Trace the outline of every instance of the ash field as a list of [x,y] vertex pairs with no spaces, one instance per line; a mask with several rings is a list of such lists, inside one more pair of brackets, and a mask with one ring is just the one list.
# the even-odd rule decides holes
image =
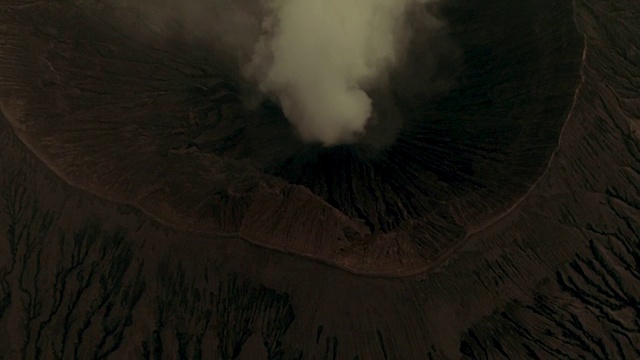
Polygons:
[[0,302],[0,359],[640,359],[640,4],[634,1],[399,0],[393,3],[380,0],[321,1],[137,0],[49,1],[3,0],[0,4]]

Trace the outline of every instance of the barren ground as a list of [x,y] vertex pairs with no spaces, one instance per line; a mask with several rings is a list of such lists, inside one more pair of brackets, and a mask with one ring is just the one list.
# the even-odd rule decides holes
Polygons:
[[[384,162],[359,147],[326,151],[300,145],[289,134],[277,111],[266,106],[261,113],[245,113],[235,95],[235,75],[199,44],[133,38],[113,27],[113,14],[96,2],[36,2],[5,0],[0,5],[0,197],[2,234],[0,238],[0,358],[297,359],[401,359],[640,358],[640,90],[640,6],[633,1],[565,1],[522,17],[514,16],[519,7],[504,1],[490,1],[481,6],[460,1],[450,10],[453,36],[472,63],[461,65],[467,77],[426,108],[399,97],[407,121],[397,145],[387,150]],[[395,86],[419,95],[419,84],[410,83],[411,66]],[[434,120],[425,129],[416,114],[430,114]],[[509,32],[526,34],[511,41],[499,36]],[[257,120],[274,118],[265,128]]]

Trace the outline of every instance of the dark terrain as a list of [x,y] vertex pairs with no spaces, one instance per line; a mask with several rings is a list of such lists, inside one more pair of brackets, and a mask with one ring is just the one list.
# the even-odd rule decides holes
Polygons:
[[[102,1],[50,1],[2,0],[0,8],[0,206],[0,315],[0,359],[140,359],[640,359],[640,4],[634,1],[448,1],[438,10],[449,23],[448,32],[426,35],[418,30],[406,64],[392,74],[389,88],[374,94],[381,115],[394,119],[389,128],[371,129],[371,137],[357,144],[326,148],[299,142],[277,106],[266,102],[253,111],[243,108],[243,83],[234,64],[222,60],[206,43],[181,37],[180,29],[160,37],[127,29],[145,27],[135,13]],[[421,54],[429,48],[438,53],[429,64]],[[376,135],[393,134],[380,146]]]

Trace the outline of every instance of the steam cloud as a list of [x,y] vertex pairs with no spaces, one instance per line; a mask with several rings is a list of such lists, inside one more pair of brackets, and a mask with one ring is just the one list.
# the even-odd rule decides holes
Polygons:
[[255,48],[252,60],[247,69],[247,74],[256,78],[262,91],[277,98],[286,116],[297,129],[304,140],[321,142],[326,145],[351,142],[364,132],[368,120],[372,115],[372,101],[366,92],[367,87],[384,77],[386,71],[394,65],[402,54],[407,33],[405,18],[410,7],[427,0],[268,0],[267,5],[269,13],[263,23],[263,34]]
[[[177,22],[184,36],[210,41],[218,51],[236,57],[246,79],[257,84],[261,92],[277,101],[290,121],[304,140],[323,143],[328,146],[356,141],[365,130],[373,115],[373,103],[367,92],[384,82],[389,70],[401,61],[411,35],[408,17],[417,6],[437,0],[139,0],[135,6],[128,0],[112,0],[140,9],[147,17],[146,21],[159,33],[170,36]],[[437,27],[436,20],[431,17],[432,27]]]

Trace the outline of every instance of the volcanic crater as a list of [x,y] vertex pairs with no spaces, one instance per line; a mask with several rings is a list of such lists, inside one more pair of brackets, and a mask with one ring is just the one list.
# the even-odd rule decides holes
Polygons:
[[[151,34],[131,36],[126,26],[145,27],[140,19],[115,8],[86,6],[69,12],[52,5],[44,14],[15,12],[17,32],[24,31],[29,41],[13,45],[15,71],[3,80],[12,86],[2,109],[18,136],[54,171],[71,184],[117,202],[134,205],[161,222],[182,229],[207,234],[239,236],[254,244],[308,257],[357,273],[396,276],[423,272],[447,257],[466,237],[485,228],[516,206],[543,174],[557,146],[579,86],[583,40],[573,20],[571,4],[546,1],[528,2],[451,0],[432,9],[448,25],[434,32],[421,29],[419,19],[403,63],[392,71],[385,86],[371,91],[377,118],[358,142],[329,147],[300,141],[275,101],[266,100],[248,107],[246,94],[252,91],[237,65],[223,60],[203,41],[182,41],[179,31],[160,40]],[[114,18],[120,18],[122,27],[114,27]]]

